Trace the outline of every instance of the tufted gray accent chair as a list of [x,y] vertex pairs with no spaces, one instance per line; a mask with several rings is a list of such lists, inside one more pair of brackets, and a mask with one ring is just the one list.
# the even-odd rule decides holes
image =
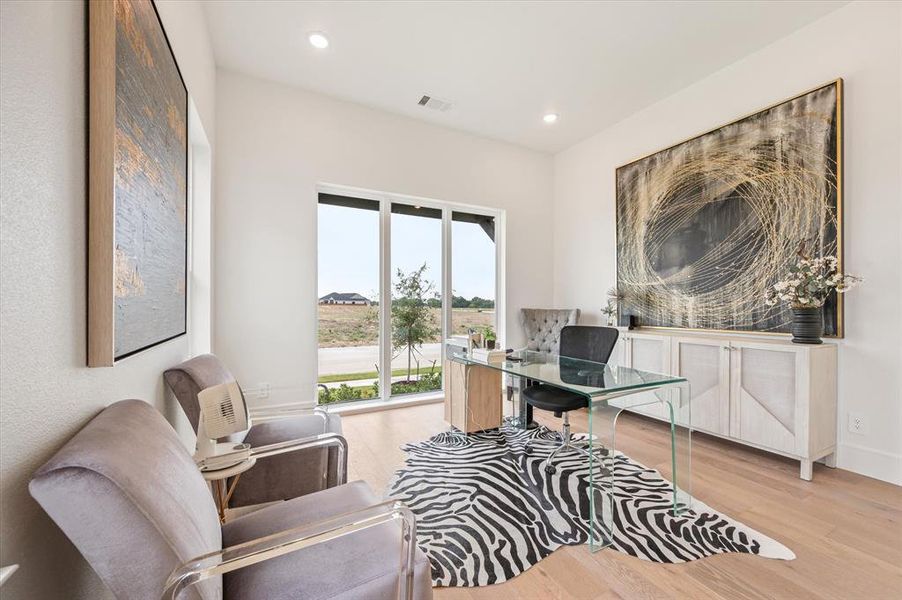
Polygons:
[[547,352],[555,354],[559,353],[561,330],[568,325],[576,325],[580,315],[580,309],[545,309],[523,308],[520,312],[520,323],[526,337],[526,349],[536,351]]

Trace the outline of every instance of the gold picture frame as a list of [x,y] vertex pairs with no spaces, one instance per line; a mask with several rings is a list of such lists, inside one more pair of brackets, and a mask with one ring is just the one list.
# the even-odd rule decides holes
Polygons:
[[[664,277],[660,277],[658,272],[648,274],[649,252],[660,265],[662,254],[673,253],[673,248],[660,248],[655,237],[656,232],[646,229],[654,225],[657,213],[669,213],[664,219],[668,227],[657,227],[661,231],[672,231],[673,224],[686,222],[687,205],[663,209],[662,194],[674,192],[666,186],[676,183],[676,202],[686,202],[687,188],[711,182],[705,176],[717,172],[717,167],[724,164],[707,165],[694,174],[691,169],[700,161],[690,161],[686,158],[699,153],[707,135],[718,142],[715,155],[718,159],[729,155],[728,141],[742,140],[736,151],[744,153],[740,165],[751,164],[757,138],[746,142],[742,136],[747,130],[771,125],[787,139],[780,140],[788,144],[800,141],[792,136],[806,135],[806,125],[828,138],[823,139],[824,189],[827,197],[835,197],[835,202],[828,200],[832,223],[820,224],[818,243],[824,243],[823,237],[829,238],[824,246],[837,256],[841,273],[843,265],[843,80],[838,78],[709,130],[632,160],[615,168],[615,213],[617,217],[615,240],[617,251],[617,284],[620,292],[629,295],[631,291],[642,299],[636,304],[630,305],[629,300],[619,303],[618,309],[620,324],[626,323],[630,314],[635,314],[643,328],[669,330],[700,331],[715,333],[748,333],[788,336],[788,319],[784,313],[782,326],[774,326],[775,318],[762,307],[754,307],[755,315],[740,327],[729,326],[723,327],[707,326],[718,321],[717,310],[722,307],[725,314],[730,307],[723,298],[699,303],[699,313],[704,314],[704,309],[714,307],[709,316],[688,315],[693,299],[687,294],[675,300],[673,306],[658,312],[666,316],[680,316],[680,323],[669,323],[654,319],[643,319],[644,294],[657,285],[663,287],[669,284],[653,280],[657,278],[666,282],[676,281],[674,288],[696,290],[705,287],[691,280],[692,273],[699,271],[693,263],[680,264],[678,259],[667,269],[663,269]],[[831,319],[826,324],[826,337],[842,338],[844,334],[843,303],[842,294],[834,294],[826,311]],[[803,110],[805,103],[816,97],[824,106],[828,106],[832,93],[832,120],[828,125],[824,121],[824,113],[807,113]],[[724,199],[729,195],[731,182],[743,180],[730,172],[720,184]],[[729,258],[729,249],[718,248],[704,254],[705,268],[710,269],[711,255],[719,253]],[[654,180],[653,170],[662,167],[668,170],[662,184]],[[623,205],[638,197],[643,205],[637,209],[625,210]],[[717,204],[709,198],[696,203],[705,206],[697,211],[708,210]],[[709,274],[705,284],[714,289],[718,283],[717,278]],[[808,189],[818,180],[810,173],[806,173]],[[642,240],[625,244],[623,237],[640,236]],[[655,293],[653,301],[668,300],[666,294]],[[757,135],[767,142],[766,132],[752,132],[752,136]],[[800,143],[797,153],[812,150]],[[772,263],[767,275],[774,276],[774,267]],[[781,249],[784,256],[787,251],[785,239]],[[673,210],[685,212],[675,218]],[[764,327],[754,327],[755,322],[765,323]],[[649,192],[648,181],[653,181],[654,185]],[[648,210],[658,211],[649,218]],[[747,309],[749,302],[738,303]],[[645,238],[646,234],[653,241],[649,244]],[[692,244],[692,236],[688,236],[688,245]],[[713,263],[726,261],[718,257]],[[758,290],[762,285],[756,284],[753,289]],[[687,297],[683,306],[678,302]],[[717,265],[726,274],[727,269]],[[780,198],[770,198],[772,203]],[[693,326],[702,321],[702,326]],[[644,275],[648,281],[640,280]],[[808,211],[809,218],[814,213]],[[672,246],[680,245],[673,241]],[[779,260],[779,254],[773,260]]]

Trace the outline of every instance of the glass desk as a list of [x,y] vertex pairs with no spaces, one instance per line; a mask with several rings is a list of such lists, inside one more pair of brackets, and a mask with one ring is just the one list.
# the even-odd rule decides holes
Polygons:
[[[450,352],[447,357],[450,361],[494,369],[521,380],[520,390],[528,383],[539,382],[586,396],[588,409],[589,477],[588,483],[589,505],[589,545],[593,552],[611,544],[615,490],[616,422],[622,410],[652,404],[660,404],[670,429],[669,474],[666,467],[659,469],[672,483],[673,512],[679,514],[691,506],[691,419],[689,383],[685,378],[544,353],[524,350],[507,355],[512,359],[494,363],[477,360],[463,352]],[[521,399],[518,416],[512,423],[525,429],[531,425],[531,412]]]

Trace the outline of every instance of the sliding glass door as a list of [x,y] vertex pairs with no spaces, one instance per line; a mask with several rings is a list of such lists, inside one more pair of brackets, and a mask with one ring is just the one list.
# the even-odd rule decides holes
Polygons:
[[451,270],[452,276],[451,333],[464,335],[474,330],[489,339],[496,338],[496,271],[495,220],[494,216],[452,211],[452,251]]
[[380,202],[320,193],[318,221],[318,391],[320,404],[379,398],[380,342],[379,311],[380,291]]
[[477,331],[489,337],[499,337],[500,314],[498,265],[500,261],[501,212],[378,193],[330,187],[319,194],[318,287],[318,363],[319,403],[387,400],[395,398],[438,393],[442,388],[442,340],[451,335]]
[[430,392],[441,389],[442,291],[442,210],[415,205],[391,203],[391,324],[392,370],[391,396]]

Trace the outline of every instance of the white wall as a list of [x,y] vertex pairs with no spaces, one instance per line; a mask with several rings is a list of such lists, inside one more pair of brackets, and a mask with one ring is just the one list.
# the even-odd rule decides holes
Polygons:
[[272,386],[274,402],[312,399],[315,389],[317,284],[316,280],[317,182],[330,183],[505,209],[507,213],[507,334],[517,334],[516,310],[525,305],[548,306],[552,300],[550,227],[551,223],[552,167],[550,156],[336,100],[327,97],[221,70],[217,82],[218,136],[216,166],[214,349],[248,388],[265,381]]
[[[559,305],[575,305],[599,322],[606,289],[615,284],[615,252],[614,171],[619,165],[841,76],[845,81],[845,143],[844,236],[846,269],[866,277],[866,283],[846,297],[846,338],[839,343],[839,465],[850,470],[902,484],[902,349],[900,262],[902,255],[900,240],[902,190],[900,149],[902,106],[900,65],[900,4],[891,3],[853,3],[612,126],[555,157],[554,302]],[[870,431],[865,435],[848,434],[846,424],[850,409],[865,416]]]
[[[188,424],[179,411],[164,401],[162,371],[188,356],[189,338],[182,337],[125,360],[110,369],[86,369],[86,214],[85,173],[86,163],[85,2],[5,2],[0,3],[0,91],[0,153],[3,159],[0,174],[0,297],[0,484],[2,496],[0,564],[20,563],[20,569],[3,588],[3,598],[98,598],[107,595],[101,583],[66,538],[28,495],[27,483],[32,473],[105,405],[126,398],[140,398],[153,403],[184,430]],[[205,130],[212,134],[215,80],[205,24],[195,2],[161,3],[160,9],[188,86],[197,103]]]

